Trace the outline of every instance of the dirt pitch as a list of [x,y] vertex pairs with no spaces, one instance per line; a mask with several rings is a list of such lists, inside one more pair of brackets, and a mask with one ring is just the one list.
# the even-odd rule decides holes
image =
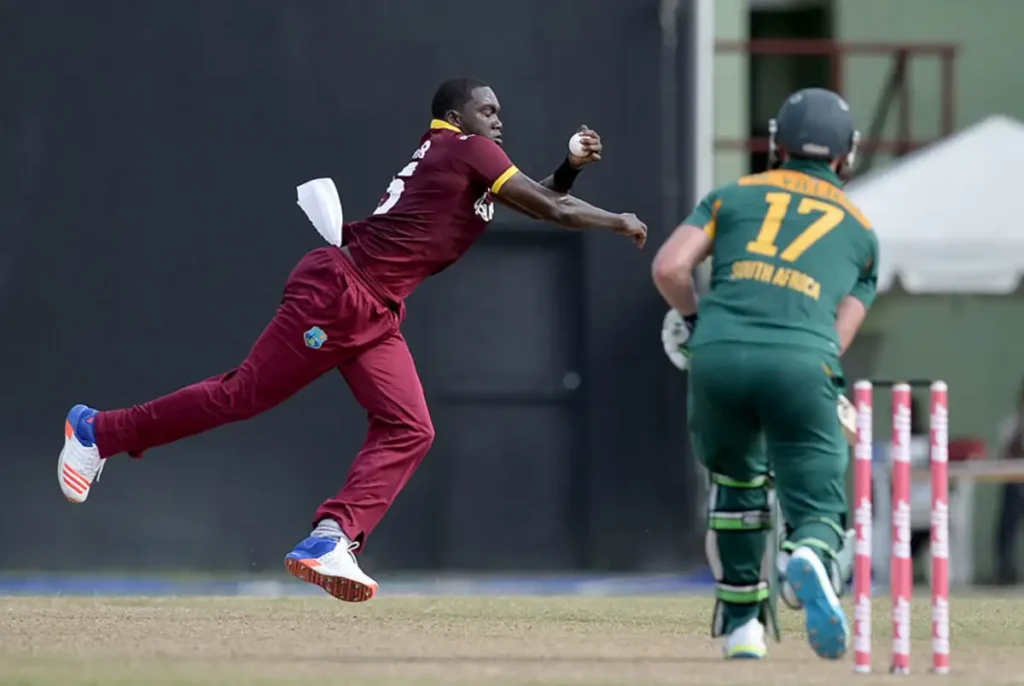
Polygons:
[[898,678],[884,675],[889,633],[887,600],[875,599],[875,676],[852,675],[851,657],[833,664],[812,656],[799,630],[798,615],[784,611],[784,643],[772,646],[768,661],[725,664],[719,657],[719,643],[707,637],[710,601],[696,597],[598,598],[509,598],[411,597],[381,598],[362,605],[343,605],[329,598],[0,598],[0,684],[118,685],[123,684],[342,684],[352,686],[471,684],[478,686],[533,684],[643,685],[652,684],[773,684],[827,686],[870,683],[1024,684],[1024,597],[954,597],[952,605],[953,674],[944,678],[928,675],[928,610],[922,597],[914,610],[913,676]]

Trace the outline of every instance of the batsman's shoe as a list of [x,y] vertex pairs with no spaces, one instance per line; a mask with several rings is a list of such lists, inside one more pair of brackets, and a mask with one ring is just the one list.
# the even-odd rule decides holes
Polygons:
[[757,618],[753,618],[732,632],[725,639],[723,652],[726,659],[763,659],[767,653],[767,648],[765,640],[765,628]]
[[63,494],[71,503],[82,503],[87,499],[93,482],[98,481],[106,460],[101,459],[95,440],[94,423],[97,411],[84,405],[75,405],[66,416],[64,446],[60,454],[58,464],[58,480]]
[[290,574],[299,579],[318,586],[337,599],[348,602],[363,602],[371,599],[377,594],[378,583],[360,569],[353,551],[359,544],[332,538],[311,536],[299,543],[285,558],[285,565]]
[[787,577],[806,614],[806,629],[809,643],[818,656],[828,659],[840,659],[846,652],[849,640],[849,629],[846,617],[834,590],[828,574],[818,555],[810,547],[802,547],[794,551],[787,566]]

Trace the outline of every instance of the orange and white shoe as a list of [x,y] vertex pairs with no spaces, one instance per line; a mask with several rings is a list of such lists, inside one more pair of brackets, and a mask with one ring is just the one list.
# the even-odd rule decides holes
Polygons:
[[95,440],[94,423],[97,411],[84,405],[75,405],[67,415],[65,423],[65,442],[58,461],[58,480],[63,494],[71,503],[82,503],[87,499],[93,482],[98,480],[103,468],[105,460],[101,459]]
[[343,539],[315,536],[310,536],[298,544],[285,558],[285,565],[288,571],[297,578],[320,587],[333,597],[346,602],[361,602],[370,600],[377,594],[378,583],[360,569],[353,551],[359,544]]

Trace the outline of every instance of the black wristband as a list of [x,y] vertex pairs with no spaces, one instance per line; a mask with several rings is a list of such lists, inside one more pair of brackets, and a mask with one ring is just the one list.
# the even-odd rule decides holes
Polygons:
[[567,192],[571,189],[574,182],[581,170],[573,167],[570,163],[567,156],[562,164],[556,170],[552,176],[552,180],[556,189],[562,192]]
[[692,334],[697,323],[698,317],[697,313],[692,314],[684,316],[682,318],[688,330]]

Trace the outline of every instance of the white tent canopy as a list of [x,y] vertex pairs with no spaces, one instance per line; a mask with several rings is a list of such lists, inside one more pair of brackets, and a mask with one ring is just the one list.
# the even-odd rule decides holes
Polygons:
[[848,184],[847,193],[871,221],[880,241],[879,292],[891,289],[897,277],[905,290],[912,293],[971,293],[1006,294],[1016,290],[1024,269],[1024,123],[1004,116],[992,116],[955,135]]

